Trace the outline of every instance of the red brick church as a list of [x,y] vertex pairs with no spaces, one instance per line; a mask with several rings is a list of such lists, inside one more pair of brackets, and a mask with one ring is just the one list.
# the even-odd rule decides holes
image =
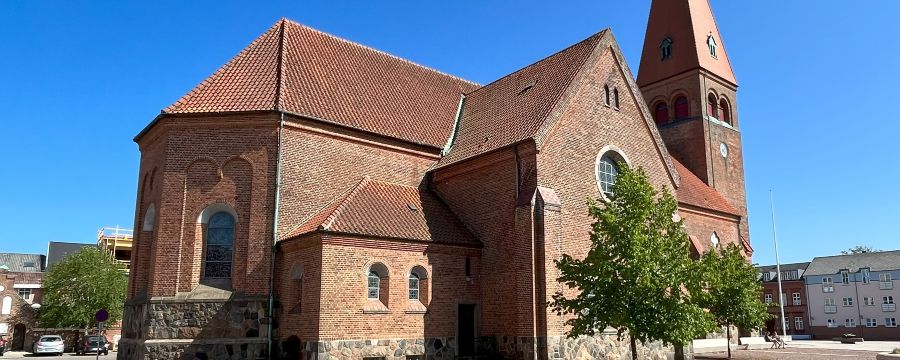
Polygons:
[[[282,19],[202,83],[160,113],[136,138],[141,154],[131,278],[119,359],[256,359],[268,356],[292,359],[447,359],[496,354],[511,359],[576,359],[629,354],[628,344],[608,335],[566,340],[563,320],[550,312],[545,304],[560,287],[553,261],[565,253],[581,257],[588,251],[590,223],[585,199],[606,197],[622,163],[644,169],[656,186],[675,190],[695,253],[726,243],[739,244],[750,255],[740,128],[736,99],[737,82],[707,0],[653,0],[637,81],[633,76],[611,31],[607,29],[488,84],[478,84]],[[665,358],[668,349],[652,344],[639,350],[651,358]]]

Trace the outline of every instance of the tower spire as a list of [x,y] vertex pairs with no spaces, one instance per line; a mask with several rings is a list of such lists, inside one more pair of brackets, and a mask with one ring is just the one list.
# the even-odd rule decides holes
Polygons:
[[653,0],[649,17],[637,82],[640,87],[652,84],[695,69],[701,69],[737,88],[737,81],[732,70],[725,47],[714,18],[708,0]]

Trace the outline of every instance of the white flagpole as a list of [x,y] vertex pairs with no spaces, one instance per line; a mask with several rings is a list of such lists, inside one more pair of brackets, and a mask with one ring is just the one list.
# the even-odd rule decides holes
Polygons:
[[775,246],[776,269],[777,273],[779,297],[779,303],[783,336],[786,337],[786,321],[784,313],[784,303],[786,300],[786,296],[783,296],[782,283],[782,278],[780,268],[778,245],[775,220],[774,199],[773,192],[770,188],[770,202],[772,218],[772,226],[773,238]]

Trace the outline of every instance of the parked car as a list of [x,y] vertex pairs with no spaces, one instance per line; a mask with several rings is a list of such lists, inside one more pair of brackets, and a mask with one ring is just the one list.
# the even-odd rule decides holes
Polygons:
[[108,350],[106,340],[103,336],[90,335],[92,336],[84,336],[75,346],[75,351],[76,355],[81,355],[89,353],[99,353],[103,355],[108,355]]
[[45,335],[40,337],[38,341],[34,345],[33,354],[37,355],[44,354],[55,354],[62,357],[64,350],[64,341],[60,335]]

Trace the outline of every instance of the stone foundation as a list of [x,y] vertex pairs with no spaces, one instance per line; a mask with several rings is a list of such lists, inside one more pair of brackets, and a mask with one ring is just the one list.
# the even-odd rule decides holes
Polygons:
[[[545,338],[511,337],[497,337],[497,350],[502,358],[521,360],[543,359],[558,360],[618,359],[627,360],[631,359],[630,339],[626,336],[621,340],[614,334],[604,334],[591,337],[585,336],[574,338],[569,338],[565,336],[552,336]],[[673,349],[663,345],[660,341],[647,344],[637,343],[638,359],[660,360],[674,359]],[[539,352],[544,356],[537,356]],[[690,355],[685,358],[690,359]]]
[[[477,358],[494,359],[532,360],[537,359],[563,360],[616,359],[631,360],[630,344],[627,336],[619,341],[616,335],[600,335],[593,337],[568,338],[564,336],[555,336],[539,339],[539,344],[535,347],[535,339],[527,337],[479,337],[475,344]],[[282,359],[317,360],[361,360],[372,358],[387,360],[444,360],[455,359],[457,346],[455,339],[451,337],[445,338],[417,339],[363,340],[309,341],[301,342],[300,355],[282,354]],[[665,346],[659,341],[645,345],[638,343],[639,359],[662,360],[674,359],[673,348]],[[547,351],[543,356],[537,356],[536,352]],[[687,354],[686,359],[693,358]],[[288,347],[282,343],[282,348]]]
[[[432,339],[401,339],[379,340],[349,340],[327,341],[312,341],[302,342],[300,359],[305,360],[361,360],[369,358],[377,358],[385,360],[405,360],[409,359],[444,360],[454,359],[456,350],[454,338],[434,338]],[[292,359],[291,355],[285,354],[283,359]]]
[[266,359],[268,326],[270,320],[266,313],[266,298],[237,298],[231,297],[222,299],[167,298],[126,304],[122,332],[117,358],[121,360],[144,359],[149,360],[164,359],[168,360],[219,359]]

